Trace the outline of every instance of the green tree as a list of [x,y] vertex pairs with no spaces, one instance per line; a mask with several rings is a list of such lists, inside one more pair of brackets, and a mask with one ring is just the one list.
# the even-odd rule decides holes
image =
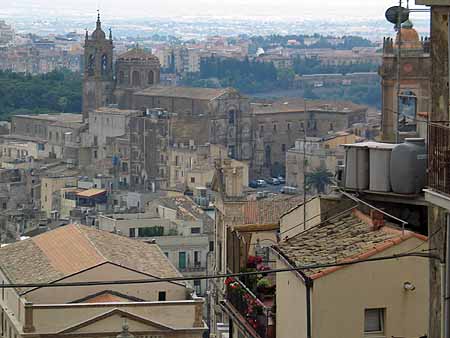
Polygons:
[[310,191],[315,191],[320,194],[325,192],[327,187],[332,183],[333,174],[325,168],[318,168],[313,171],[306,174],[306,188]]

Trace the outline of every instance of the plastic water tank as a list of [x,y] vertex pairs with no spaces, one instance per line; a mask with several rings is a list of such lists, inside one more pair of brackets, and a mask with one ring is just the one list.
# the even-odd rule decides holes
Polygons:
[[417,194],[423,189],[426,183],[427,151],[424,138],[407,138],[404,143],[396,145],[392,151],[390,170],[392,191],[401,194]]
[[370,180],[369,189],[372,191],[388,192],[391,191],[390,172],[390,168],[391,154],[394,147],[398,145],[394,144],[375,142],[369,145],[370,166],[369,170],[370,174]]
[[363,143],[349,144],[344,145],[346,154],[345,159],[345,187],[349,189],[363,190],[367,190],[369,187],[369,151],[367,143]]

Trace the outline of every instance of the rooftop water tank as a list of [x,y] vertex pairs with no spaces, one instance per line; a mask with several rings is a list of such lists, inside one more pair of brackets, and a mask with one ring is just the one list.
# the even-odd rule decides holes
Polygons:
[[369,145],[369,149],[370,167],[369,171],[370,175],[370,179],[369,190],[374,191],[387,192],[391,191],[390,174],[390,167],[391,155],[392,151],[396,144],[374,142]]
[[392,191],[401,194],[419,194],[426,184],[427,152],[424,138],[406,138],[404,143],[396,145],[392,151],[390,170]]
[[348,144],[344,145],[346,154],[345,159],[345,187],[349,189],[362,190],[367,190],[369,187],[369,153],[368,142],[362,142],[364,143]]

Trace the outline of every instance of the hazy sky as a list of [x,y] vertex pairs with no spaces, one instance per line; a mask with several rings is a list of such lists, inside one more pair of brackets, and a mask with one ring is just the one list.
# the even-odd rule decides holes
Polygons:
[[[47,10],[50,16],[61,12],[65,13],[75,11],[80,14],[86,15],[95,12],[98,7],[104,14],[115,17],[129,15],[136,17],[157,16],[234,16],[238,17],[247,16],[296,17],[300,19],[315,17],[343,19],[350,18],[359,18],[363,19],[378,18],[382,19],[386,8],[398,4],[398,1],[384,0],[71,0],[12,0],[0,0],[0,12],[11,10],[11,6],[15,9],[27,9],[27,12]],[[411,0],[412,5],[415,0]]]

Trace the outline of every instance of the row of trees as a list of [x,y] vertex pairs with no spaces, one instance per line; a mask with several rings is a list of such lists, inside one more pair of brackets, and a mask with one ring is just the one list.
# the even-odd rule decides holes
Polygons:
[[65,70],[61,71],[54,71],[46,74],[38,75],[34,75],[0,71],[0,119],[8,119],[11,115],[18,114],[54,113],[59,112],[81,112],[82,106],[82,95],[81,91],[82,83],[82,78],[81,74]]
[[375,63],[367,62],[349,63],[351,64],[332,65],[322,64],[320,60],[316,58],[304,58],[296,57],[293,61],[293,68],[295,73],[300,75],[319,74],[345,74],[359,72],[377,72],[379,65]]

